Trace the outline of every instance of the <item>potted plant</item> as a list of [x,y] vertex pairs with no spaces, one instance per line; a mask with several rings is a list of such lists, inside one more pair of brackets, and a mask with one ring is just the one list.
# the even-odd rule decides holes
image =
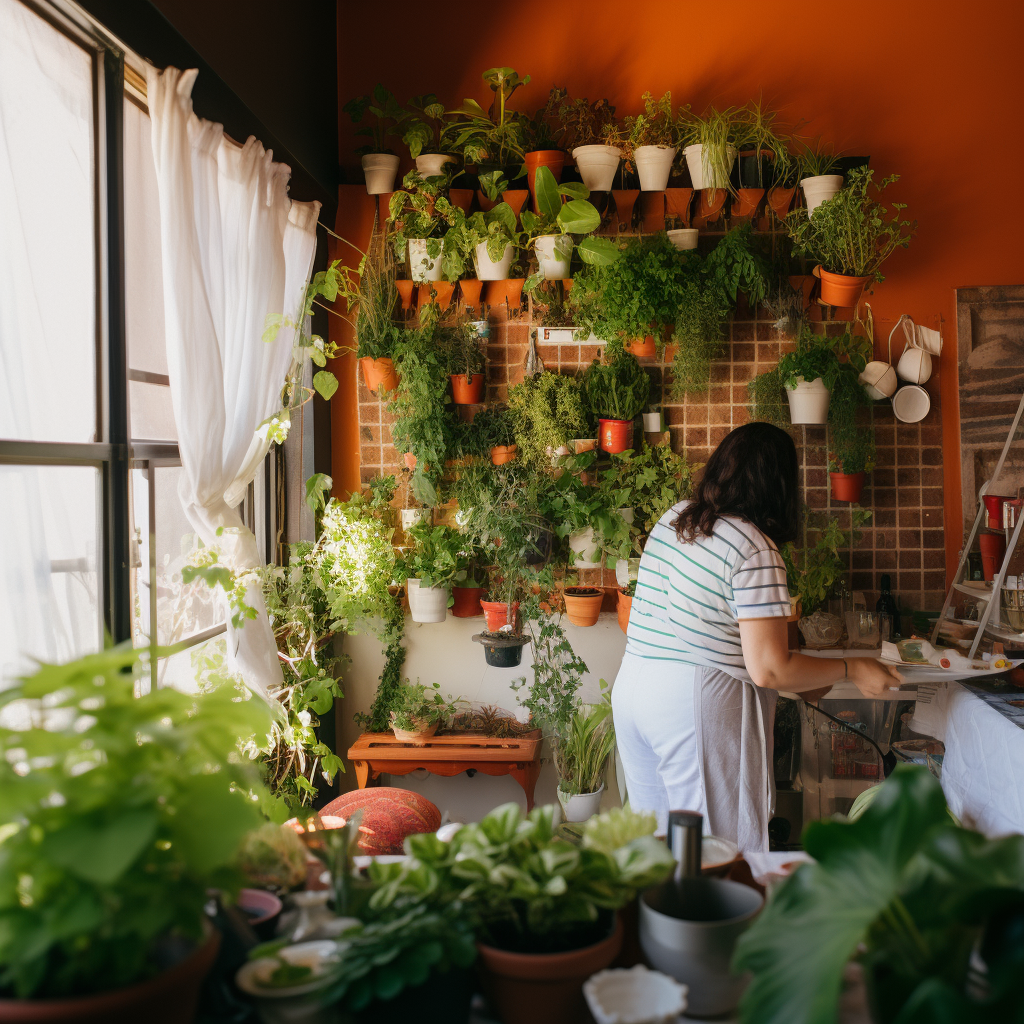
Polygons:
[[369,114],[374,122],[357,129],[355,135],[369,137],[370,142],[356,150],[361,154],[367,192],[372,195],[392,192],[399,164],[399,156],[388,147],[387,139],[398,134],[398,126],[408,116],[398,105],[393,94],[379,83],[370,95],[354,98],[344,105],[343,110],[348,113],[353,124],[361,124],[365,114]]
[[499,202],[490,211],[477,211],[467,216],[460,208],[448,208],[446,215],[450,225],[446,238],[443,258],[446,276],[450,279],[461,277],[468,265],[472,265],[478,279],[482,281],[494,281],[507,280],[516,254],[517,229],[515,213],[507,203]]
[[[805,257],[820,265],[821,301],[834,306],[847,307],[856,306],[865,287],[870,283],[885,280],[879,269],[889,256],[899,248],[907,248],[917,222],[900,219],[900,213],[907,205],[893,202],[890,210],[869,194],[874,171],[862,166],[849,171],[847,185],[815,210],[814,218],[810,218],[804,208],[795,210],[787,216],[786,225],[793,242],[795,255]],[[877,195],[900,178],[892,175],[879,182],[875,190]]]
[[484,353],[480,343],[480,337],[470,324],[463,322],[443,332],[437,340],[451,386],[453,402],[457,405],[470,405],[483,403],[484,398],[485,377],[484,370]]
[[557,792],[565,820],[571,822],[586,821],[597,814],[604,789],[604,779],[608,763],[614,749],[615,737],[611,714],[610,692],[605,681],[601,679],[602,699],[598,704],[580,706],[575,711],[564,734],[560,735],[553,747],[553,758],[559,782]]
[[694,189],[731,189],[730,179],[732,168],[737,156],[737,141],[742,139],[745,128],[743,112],[738,108],[727,108],[721,111],[711,105],[700,115],[695,115],[687,108],[679,112],[678,135]]
[[790,176],[792,163],[786,138],[778,129],[776,112],[766,109],[759,101],[753,101],[736,112],[735,144],[738,150],[738,181],[737,196],[732,209],[732,216],[750,216],[768,185],[784,182]]
[[604,363],[595,359],[585,373],[583,384],[590,409],[599,421],[600,448],[613,453],[632,447],[632,422],[648,402],[651,379],[633,356],[623,351],[611,354],[609,361]]
[[647,534],[667,511],[679,502],[691,496],[693,487],[693,470],[684,453],[675,453],[669,445],[652,447],[644,442],[638,450],[627,450],[612,456],[610,467],[600,473],[600,486],[611,495],[610,504],[619,508],[627,506],[638,514],[640,531]]
[[739,1010],[743,1022],[832,1021],[844,972],[851,958],[863,964],[869,1007],[876,1024],[900,1021],[953,1021],[977,1024],[1018,1019],[1024,1007],[1024,994],[1019,983],[1022,959],[1019,933],[1024,892],[1024,839],[1017,835],[992,840],[953,821],[939,783],[924,766],[899,765],[857,817],[813,821],[803,832],[803,848],[813,857],[773,890],[764,910],[738,943],[734,968],[754,973]]
[[631,609],[632,602],[635,595],[635,590],[637,581],[635,579],[630,581],[624,586],[620,586],[617,592],[617,615],[619,626],[623,633],[627,633]]
[[488,408],[477,415],[473,420],[474,436],[477,440],[479,453],[489,455],[493,466],[503,465],[514,460],[517,456],[518,450],[515,438],[515,421],[507,405],[500,404]]
[[557,88],[551,88],[545,106],[541,108],[524,125],[524,149],[528,183],[535,213],[540,212],[536,183],[538,171],[542,168],[546,168],[556,183],[560,180],[566,154],[559,146],[560,126],[556,123],[558,106],[566,97],[566,90]]
[[420,745],[436,733],[437,729],[456,713],[459,700],[446,699],[441,695],[439,683],[434,683],[429,687],[418,682],[414,685],[405,679],[398,698],[392,706],[391,717],[392,729],[396,738],[402,741]]
[[566,97],[559,107],[559,118],[561,125],[563,146],[572,155],[584,185],[590,192],[611,190],[616,172],[623,154],[622,148],[617,144],[621,137],[621,129],[615,117],[615,109],[605,98],[591,103],[583,97],[573,100]]
[[410,112],[404,121],[403,139],[416,165],[416,170],[425,178],[446,176],[446,165],[456,163],[458,158],[449,148],[451,117],[433,93],[415,97],[408,102]]
[[565,586],[563,590],[563,598],[566,616],[572,624],[581,627],[589,627],[597,624],[605,594],[602,588],[576,584]]
[[875,445],[873,433],[870,428],[858,427],[840,440],[833,436],[830,446],[829,463],[829,472],[832,496],[836,501],[855,502],[860,501],[865,479],[865,474],[874,468]]
[[550,464],[553,455],[566,452],[573,439],[587,436],[590,430],[590,419],[581,383],[577,378],[548,371],[525,377],[520,383],[509,388],[508,405],[515,422],[515,433],[519,454],[532,465],[541,466]]
[[826,148],[819,139],[813,146],[806,145],[796,159],[798,181],[803,192],[808,216],[812,216],[817,207],[834,196],[843,187],[843,174],[838,172],[840,158],[830,148]]
[[448,203],[441,194],[440,185],[423,177],[414,169],[405,176],[402,189],[393,193],[389,202],[389,221],[393,226],[390,233],[390,240],[396,261],[407,263],[411,280],[418,284],[441,281],[442,276],[442,255],[447,224],[436,209],[437,202]]
[[4,798],[3,870],[0,874],[0,1019],[39,1021],[193,1019],[201,983],[217,955],[219,935],[210,928],[204,909],[212,887],[230,901],[244,882],[235,860],[244,836],[263,822],[257,798],[269,799],[252,760],[238,756],[238,746],[266,736],[272,720],[266,703],[259,699],[239,701],[233,682],[221,676],[207,693],[185,694],[168,687],[137,694],[143,653],[128,643],[60,665],[48,664],[4,691],[2,701],[8,711],[0,725],[0,786]]
[[414,525],[406,532],[412,546],[399,557],[396,568],[399,578],[407,582],[410,613],[414,622],[429,623],[444,621],[452,600],[450,591],[458,571],[458,556],[465,543],[461,534],[450,527],[424,524]]
[[663,191],[666,187],[677,152],[677,132],[672,110],[671,92],[665,92],[660,99],[655,99],[649,91],[643,94],[644,109],[641,114],[625,117],[624,130],[628,138],[627,147],[639,177],[641,191]]

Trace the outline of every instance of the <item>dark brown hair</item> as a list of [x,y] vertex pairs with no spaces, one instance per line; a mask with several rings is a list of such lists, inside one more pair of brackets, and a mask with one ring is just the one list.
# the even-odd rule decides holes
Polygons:
[[701,536],[710,537],[716,522],[721,516],[735,516],[752,524],[779,546],[796,538],[798,531],[798,461],[794,442],[784,430],[765,422],[752,422],[739,427],[730,432],[711,455],[693,500],[680,513],[672,524],[680,541],[687,542]]

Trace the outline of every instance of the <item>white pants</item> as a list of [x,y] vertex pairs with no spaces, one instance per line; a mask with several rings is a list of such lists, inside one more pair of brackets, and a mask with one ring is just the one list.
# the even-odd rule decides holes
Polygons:
[[635,810],[655,812],[658,834],[666,834],[668,810],[688,810],[704,814],[707,821],[696,729],[694,693],[696,666],[673,662],[661,662],[625,655],[612,692],[612,705],[617,747],[622,761],[630,807]]

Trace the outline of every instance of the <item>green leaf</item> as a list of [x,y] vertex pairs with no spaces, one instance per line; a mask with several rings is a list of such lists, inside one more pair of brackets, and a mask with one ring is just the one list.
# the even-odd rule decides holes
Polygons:
[[538,211],[543,217],[554,220],[558,216],[562,206],[562,198],[553,174],[547,166],[540,166],[537,170],[534,182],[534,189]]
[[562,207],[557,216],[557,221],[565,233],[583,234],[596,230],[601,221],[601,216],[595,207],[586,200],[578,199],[572,199]]
[[102,885],[110,885],[131,866],[154,836],[158,821],[156,813],[150,810],[138,810],[125,813],[104,824],[75,821],[64,828],[47,835],[41,846],[41,854],[53,863],[89,881]]
[[570,199],[586,200],[589,196],[589,190],[580,182],[567,182],[559,184],[559,192]]
[[313,388],[326,400],[330,400],[337,390],[339,385],[336,376],[329,371],[324,370],[320,370],[313,376]]
[[621,257],[621,251],[617,244],[610,239],[595,237],[583,238],[578,244],[577,250],[583,262],[594,266],[608,266],[616,262]]
[[325,505],[325,493],[330,491],[333,486],[333,480],[329,475],[321,473],[314,473],[305,482],[305,503],[314,513]]
[[275,341],[286,317],[282,314],[275,313],[266,315],[264,330],[262,336],[262,341],[269,344]]
[[172,845],[192,871],[204,872],[228,863],[232,860],[245,833],[261,823],[261,816],[256,804],[241,792],[232,792],[228,780],[219,774],[190,776],[182,780],[171,823]]

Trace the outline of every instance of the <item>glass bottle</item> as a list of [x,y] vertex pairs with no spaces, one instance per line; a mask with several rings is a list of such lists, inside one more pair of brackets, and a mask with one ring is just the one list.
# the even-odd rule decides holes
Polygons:
[[876,605],[876,610],[879,616],[881,641],[893,641],[901,637],[900,618],[897,604],[891,590],[891,578],[889,574],[882,574],[880,580],[880,595]]

